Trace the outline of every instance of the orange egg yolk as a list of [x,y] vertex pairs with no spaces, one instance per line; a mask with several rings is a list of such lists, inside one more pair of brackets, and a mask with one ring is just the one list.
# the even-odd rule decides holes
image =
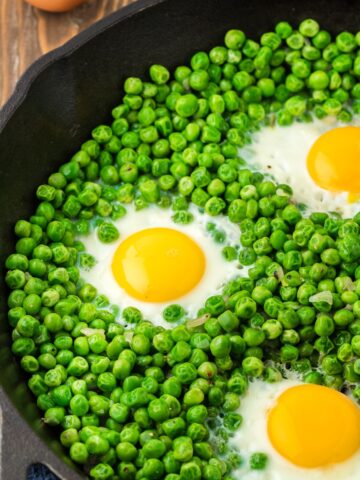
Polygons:
[[113,274],[119,285],[132,297],[147,302],[162,302],[175,300],[190,292],[199,282],[203,276],[205,269],[205,257],[203,252],[197,244],[184,233],[168,228],[150,228],[138,232],[125,239],[118,247],[113,258],[112,267]]
[[330,388],[317,385],[308,384],[290,388],[280,395],[275,406],[269,411],[267,427],[270,440],[277,452],[294,464],[300,467],[309,468],[324,467],[328,465],[344,461],[352,456],[360,447],[360,409],[348,397]]
[[319,137],[312,146],[307,157],[307,167],[310,175],[316,184],[320,187],[327,190],[335,192],[349,192],[349,202],[359,199],[360,191],[360,127],[352,126],[346,126],[332,129]]

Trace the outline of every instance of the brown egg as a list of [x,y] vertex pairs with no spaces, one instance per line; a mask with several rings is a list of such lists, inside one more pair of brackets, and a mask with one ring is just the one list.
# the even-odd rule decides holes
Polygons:
[[88,0],[24,0],[29,4],[40,9],[51,12],[65,12],[70,10],[82,4]]

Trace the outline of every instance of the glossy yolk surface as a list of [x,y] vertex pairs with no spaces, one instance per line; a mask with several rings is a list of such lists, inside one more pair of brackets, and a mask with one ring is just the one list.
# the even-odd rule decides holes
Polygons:
[[298,466],[308,468],[324,467],[331,464],[341,462],[351,457],[360,447],[360,409],[346,396],[330,388],[317,385],[306,384],[289,388],[278,397],[276,405],[268,413],[268,435],[273,446],[278,452],[289,461]]
[[310,175],[316,184],[324,189],[336,192],[349,192],[349,201],[355,201],[360,193],[360,127],[352,126],[333,128],[319,137],[310,149],[307,159],[307,167]]
[[112,271],[119,285],[132,297],[147,302],[161,302],[175,300],[190,292],[200,282],[205,270],[205,257],[203,252],[197,244],[189,237],[183,233],[176,230],[165,228],[150,228],[138,232],[130,236],[120,244],[113,258]]

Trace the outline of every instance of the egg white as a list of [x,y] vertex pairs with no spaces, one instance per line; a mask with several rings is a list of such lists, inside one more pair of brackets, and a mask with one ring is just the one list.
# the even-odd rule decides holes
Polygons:
[[[319,136],[330,130],[345,125],[332,116],[320,120],[316,119],[308,123],[294,122],[291,126],[282,127],[278,125],[264,127],[252,135],[252,143],[239,150],[239,154],[248,164],[253,169],[269,175],[279,184],[287,184],[292,188],[294,202],[306,205],[308,212],[336,212],[347,218],[354,216],[360,209],[360,202],[348,203],[347,192],[339,193],[328,191],[318,186],[311,177],[307,168],[307,156],[312,146]],[[348,125],[360,125],[360,117],[355,117]]]
[[[201,212],[193,205],[189,208],[194,217],[193,222],[187,225],[175,224],[172,219],[173,212],[169,209],[162,209],[156,206],[150,206],[143,210],[137,211],[130,205],[125,216],[114,223],[120,232],[120,239],[110,244],[104,244],[99,240],[95,230],[88,235],[78,238],[83,242],[86,252],[94,256],[96,260],[95,266],[88,271],[80,267],[81,276],[84,281],[96,287],[98,291],[107,296],[111,303],[118,305],[122,311],[125,307],[132,306],[138,308],[143,314],[144,318],[149,320],[154,324],[168,328],[172,326],[163,319],[162,312],[165,307],[171,304],[180,304],[187,313],[187,318],[195,318],[199,309],[203,307],[207,297],[220,293],[223,286],[230,280],[239,276],[246,276],[248,269],[240,266],[238,260],[226,261],[222,254],[222,249],[225,245],[239,246],[239,226],[231,222],[223,215],[212,217]],[[114,254],[120,243],[130,236],[138,231],[155,227],[162,227],[174,229],[185,233],[199,245],[205,255],[206,261],[205,273],[197,286],[187,294],[170,302],[143,302],[130,296],[117,282],[113,275],[111,266]],[[219,244],[214,241],[206,227],[209,222],[215,224],[218,229],[222,229],[226,235],[226,240],[224,244]]]
[[[250,480],[358,480],[360,469],[360,451],[344,462],[332,465],[325,468],[308,469],[295,466],[284,458],[273,448],[267,433],[267,413],[275,404],[278,397],[289,388],[304,384],[293,373],[289,379],[284,379],[276,383],[267,383],[261,380],[256,380],[250,383],[248,391],[242,399],[238,412],[243,416],[243,423],[231,440],[231,446],[237,449],[244,459],[243,465],[232,474],[235,479]],[[268,455],[268,464],[265,470],[250,470],[248,459],[254,452],[261,452]]]

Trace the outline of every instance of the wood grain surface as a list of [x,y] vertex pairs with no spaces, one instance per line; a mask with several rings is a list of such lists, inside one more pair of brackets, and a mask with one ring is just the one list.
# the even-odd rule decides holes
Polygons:
[[22,0],[0,0],[0,107],[4,104],[13,90],[18,79],[28,66],[43,54],[59,46],[78,33],[96,21],[116,10],[134,1],[135,0],[91,0],[71,12],[58,14],[48,13],[35,9]]

